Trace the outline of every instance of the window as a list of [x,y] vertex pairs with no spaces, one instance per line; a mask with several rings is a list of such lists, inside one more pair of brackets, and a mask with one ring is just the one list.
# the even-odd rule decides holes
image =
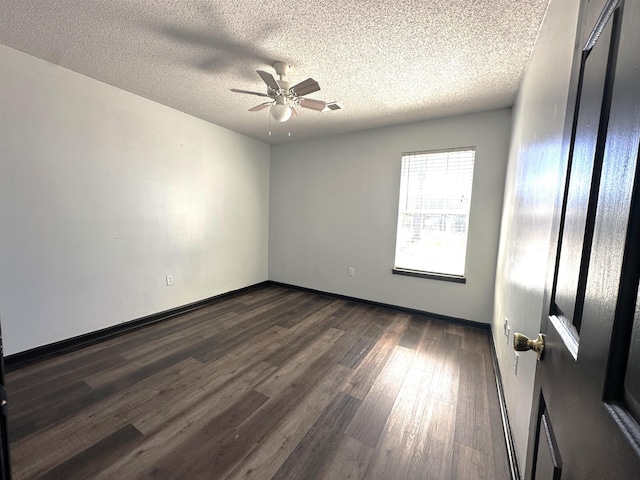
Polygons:
[[400,194],[394,273],[409,274],[443,276],[447,279],[464,281],[464,273],[475,153],[475,147],[452,150],[404,153],[402,158]]

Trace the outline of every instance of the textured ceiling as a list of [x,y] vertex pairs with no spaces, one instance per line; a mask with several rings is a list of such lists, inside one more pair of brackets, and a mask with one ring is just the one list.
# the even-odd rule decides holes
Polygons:
[[[511,106],[549,0],[319,0],[181,0],[0,0],[0,43],[265,142],[273,143]],[[312,76],[322,88],[308,97],[341,103],[345,109],[322,113],[300,108],[298,118],[286,124],[270,123],[273,136],[269,136],[269,111],[247,112],[264,99],[231,92],[231,88],[265,92],[264,84],[256,73],[257,68],[275,73],[271,66],[278,59],[292,66],[287,79],[295,83]]]

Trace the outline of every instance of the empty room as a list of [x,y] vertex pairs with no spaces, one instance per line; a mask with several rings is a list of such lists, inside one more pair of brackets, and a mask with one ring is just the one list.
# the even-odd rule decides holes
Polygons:
[[0,465],[3,479],[609,479],[633,479],[640,470],[640,94],[640,0],[433,0],[310,2],[203,0],[165,1],[4,0],[0,5]]

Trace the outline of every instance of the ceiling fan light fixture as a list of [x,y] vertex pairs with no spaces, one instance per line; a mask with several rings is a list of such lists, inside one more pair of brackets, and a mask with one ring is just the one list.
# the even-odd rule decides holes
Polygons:
[[292,110],[290,106],[286,104],[286,99],[282,95],[277,97],[276,102],[270,109],[271,116],[277,121],[282,123],[287,121],[291,118],[292,114]]

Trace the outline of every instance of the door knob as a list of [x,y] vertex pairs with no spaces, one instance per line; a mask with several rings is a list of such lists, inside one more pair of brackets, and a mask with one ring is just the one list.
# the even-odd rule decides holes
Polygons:
[[514,333],[513,342],[513,347],[515,351],[523,351],[532,350],[536,352],[539,360],[540,359],[544,349],[544,336],[540,333],[535,341],[530,339],[524,335],[519,333]]

